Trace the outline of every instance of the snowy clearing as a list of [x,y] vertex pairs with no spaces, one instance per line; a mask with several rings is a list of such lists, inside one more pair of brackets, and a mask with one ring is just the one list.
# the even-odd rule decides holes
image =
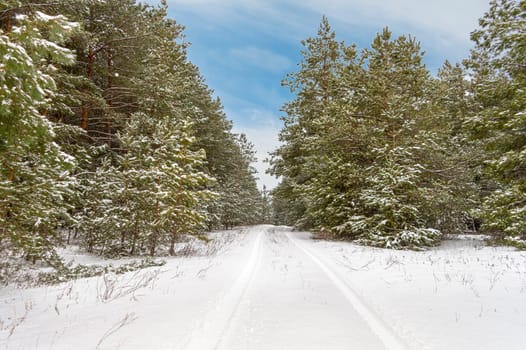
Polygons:
[[121,275],[109,275],[79,280],[54,286],[30,289],[0,288],[0,349],[9,349],[340,349],[523,349],[522,333],[526,326],[526,253],[509,248],[484,247],[483,242],[472,240],[447,241],[440,247],[424,252],[395,251],[358,246],[350,243],[311,240],[309,233],[293,232],[287,227],[258,226],[213,234],[216,248],[210,256],[170,258],[164,267],[146,269]]

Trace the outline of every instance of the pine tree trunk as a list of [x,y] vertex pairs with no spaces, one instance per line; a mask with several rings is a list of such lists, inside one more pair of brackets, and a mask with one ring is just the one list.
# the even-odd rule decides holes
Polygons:
[[11,31],[12,27],[12,23],[11,18],[12,14],[11,11],[8,11],[6,14],[7,19],[6,28],[6,32],[8,35]]
[[0,225],[0,243],[6,235],[7,213],[8,213],[7,206],[3,206],[1,209],[0,215],[2,218],[3,225]]
[[87,107],[84,104],[81,108],[81,127],[83,130],[87,130],[88,124],[89,115],[89,111]]
[[88,243],[87,250],[89,253],[93,253],[94,243],[93,235],[89,232],[87,234],[87,241]]
[[171,256],[175,256],[175,245],[177,234],[175,231],[173,233],[172,231],[171,240],[169,253]]
[[[157,229],[155,229],[152,235],[150,250],[150,255],[154,257],[158,238],[158,233]],[[155,214],[155,219],[159,220],[160,212],[160,205],[159,200],[156,201]],[[161,184],[161,179],[159,175],[157,178],[157,183],[159,189]],[[157,164],[157,169],[159,169],[159,164]]]
[[157,230],[154,230],[151,240],[150,247],[150,256],[152,256],[152,258],[155,254],[157,242]]
[[14,170],[15,169],[10,169],[10,171],[8,175],[8,180],[9,182],[13,182],[15,173]]
[[134,255],[135,253],[138,236],[138,221],[136,220],[135,219],[134,228],[132,241],[130,255]]
[[[5,165],[8,170],[9,168],[8,178],[8,182],[12,183],[14,179],[15,173],[15,169],[8,163],[10,162],[6,160]],[[17,159],[15,155],[12,160],[12,164],[15,164],[17,161]]]
[[[0,213],[1,218],[4,223],[0,228],[0,241],[4,238],[6,234],[6,230],[7,222],[9,215],[9,209],[10,205],[9,203],[5,203],[2,207]],[[9,168],[8,178],[8,182],[11,183],[13,182],[15,174],[15,172],[14,168],[10,166],[7,160],[5,165],[8,170]],[[14,158],[12,162],[16,162],[16,158]]]
[[327,108],[327,106],[329,99],[329,73],[328,68],[327,57],[325,56],[323,60],[322,75],[322,81],[323,95],[324,107]]
[[[88,79],[92,80],[93,74],[93,66],[95,59],[95,53],[93,49],[90,45],[89,49],[88,58],[88,62],[86,70],[87,75]],[[88,126],[89,112],[89,108],[86,104],[84,102],[81,108],[81,127],[83,130],[87,130]]]
[[[125,181],[125,187],[124,192],[125,196],[124,201],[124,208],[127,212],[128,206],[128,178],[126,174]],[[123,230],[121,233],[121,249],[124,250],[125,241],[126,237],[126,230]],[[125,171],[127,170],[126,168]]]
[[113,64],[114,66],[113,57],[113,51],[110,45],[108,45],[107,56],[107,67],[108,71],[107,82],[107,100],[109,111],[106,115],[106,132],[109,138],[108,143],[112,142],[111,141],[111,133],[112,125],[111,118],[113,107],[113,94],[112,90],[113,86]]

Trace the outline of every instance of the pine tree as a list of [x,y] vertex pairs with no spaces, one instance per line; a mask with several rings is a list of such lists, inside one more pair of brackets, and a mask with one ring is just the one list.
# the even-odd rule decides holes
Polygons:
[[106,155],[100,169],[95,172],[105,174],[107,184],[97,194],[88,189],[87,194],[97,212],[97,221],[102,224],[95,227],[84,225],[96,230],[83,233],[87,237],[101,236],[96,242],[99,252],[105,254],[132,254],[148,250],[149,255],[154,255],[160,245],[170,245],[170,254],[175,254],[174,245],[180,234],[197,233],[203,226],[207,218],[206,203],[216,195],[209,190],[214,180],[202,171],[205,155],[202,150],[194,148],[193,126],[189,116],[185,113],[188,106],[181,105],[179,97],[184,88],[192,84],[195,77],[186,61],[185,46],[175,43],[181,34],[181,27],[164,18],[165,8],[149,13],[156,21],[148,24],[150,29],[156,28],[156,36],[150,39],[148,57],[141,59],[145,66],[131,78],[135,95],[133,105],[136,111],[127,117],[128,121],[116,135],[113,144],[119,147]]
[[[190,125],[183,121],[179,122],[170,117],[160,119],[141,114],[134,114],[125,132],[121,137],[123,147],[128,151],[122,160],[125,170],[121,176],[124,178],[124,196],[134,195],[136,201],[129,201],[137,206],[136,210],[130,211],[131,217],[122,216],[125,223],[129,222],[130,227],[137,225],[149,228],[141,235],[147,238],[150,254],[154,256],[158,244],[162,242],[170,242],[170,254],[175,254],[174,245],[180,234],[196,233],[203,228],[207,217],[203,202],[214,198],[215,194],[206,188],[214,180],[204,173],[197,170],[204,159],[204,153],[191,151],[190,147],[194,139],[189,136]],[[137,231],[138,237],[133,237],[132,252],[141,233]],[[122,207],[122,200],[118,207]]]
[[337,79],[342,67],[342,44],[335,41],[335,36],[326,17],[323,17],[316,37],[301,41],[305,49],[302,52],[303,58],[298,72],[287,75],[282,85],[288,87],[292,93],[296,93],[296,98],[291,102],[286,104],[282,110],[288,115],[282,119],[285,125],[280,134],[280,140],[284,144],[273,153],[270,172],[274,175],[284,177],[289,190],[278,192],[291,197],[283,199],[290,204],[289,215],[290,219],[295,221],[296,225],[308,228],[314,225],[309,214],[305,215],[309,208],[309,201],[302,199],[304,193],[308,192],[309,182],[316,177],[316,173],[319,152],[325,152],[319,138],[331,128],[334,117],[334,103],[340,91]]
[[526,53],[526,5],[525,1],[500,0],[492,2],[489,11],[479,20],[480,28],[473,32],[471,37],[475,44],[470,59],[465,62],[471,70],[476,104],[476,109],[467,122],[473,137],[479,144],[483,144],[486,154],[484,161],[486,176],[493,180],[492,186],[486,186],[486,192],[490,192],[484,199],[479,214],[483,220],[483,229],[494,234],[506,243],[526,249],[526,132],[526,97],[524,90],[526,83],[525,57]]
[[444,232],[455,233],[467,230],[476,230],[479,224],[479,219],[473,215],[472,209],[479,204],[481,191],[487,181],[482,175],[479,162],[483,157],[483,148],[469,140],[469,131],[465,126],[470,114],[474,111],[475,107],[471,82],[467,80],[467,72],[459,64],[453,65],[446,61],[443,66],[439,69],[433,90],[430,94],[433,104],[433,123],[428,127],[437,137],[443,152],[433,154],[433,164],[432,173],[442,182],[441,189],[433,198],[434,211],[440,213],[435,217],[439,218],[438,228]]
[[[387,28],[377,35],[369,48],[358,52],[354,45],[346,47],[336,42],[325,18],[317,38],[307,40],[311,45],[305,55],[300,72],[290,75],[287,83],[296,94],[296,99],[284,107],[288,115],[281,136],[285,144],[274,153],[272,172],[285,178],[274,192],[274,200],[282,207],[289,207],[288,214],[281,217],[298,225],[346,238],[357,239],[366,244],[395,248],[415,248],[437,244],[441,238],[441,230],[457,232],[462,230],[468,217],[469,203],[462,195],[473,196],[466,152],[454,153],[456,147],[466,147],[461,130],[462,120],[457,114],[464,118],[467,112],[466,101],[450,92],[448,83],[432,78],[422,61],[423,54],[415,38],[402,36],[395,39]],[[449,92],[449,101],[444,98],[444,92]]]
[[218,198],[217,209],[218,220],[223,227],[228,228],[240,225],[254,224],[260,222],[261,212],[261,196],[256,184],[255,171],[250,164],[255,161],[255,152],[252,145],[243,133],[234,137],[235,146],[230,154],[231,167],[229,172],[223,175],[229,176],[225,178],[219,177],[219,183],[220,197]]
[[18,13],[2,6],[3,13],[7,15],[7,22],[0,32],[0,54],[2,58],[0,65],[0,117],[0,239],[4,249],[20,252],[33,261],[43,259],[51,263],[56,263],[55,247],[61,243],[61,238],[57,228],[66,220],[70,220],[65,199],[70,195],[71,186],[74,182],[70,172],[75,164],[74,159],[62,151],[55,141],[55,125],[45,117],[55,90],[55,82],[49,73],[55,69],[54,64],[70,64],[74,57],[71,52],[60,45],[76,25],[67,21],[63,16],[49,16],[39,11],[33,11],[20,7],[25,13]]
[[422,205],[429,199],[428,191],[434,189],[425,181],[424,172],[428,165],[425,156],[436,139],[433,134],[422,128],[429,114],[429,101],[425,94],[428,90],[429,74],[422,62],[422,55],[419,44],[414,38],[401,36],[393,40],[390,32],[387,28],[374,39],[370,49],[364,50],[361,60],[367,64],[364,74],[355,76],[356,84],[363,86],[355,96],[357,111],[370,121],[369,146],[364,157],[372,163],[365,167],[366,180],[359,199],[362,206],[361,219],[352,221],[351,232],[356,228],[362,231],[362,240],[370,244],[391,247],[429,245],[435,243],[440,234],[434,230],[427,230]]

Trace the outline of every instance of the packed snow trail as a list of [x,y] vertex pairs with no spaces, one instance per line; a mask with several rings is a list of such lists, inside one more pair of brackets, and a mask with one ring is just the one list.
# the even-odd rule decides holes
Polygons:
[[367,323],[388,349],[399,350],[407,349],[407,345],[396,334],[362,299],[345,280],[345,278],[339,276],[335,269],[331,268],[332,262],[325,262],[308,248],[287,233],[287,237],[300,249],[316,263],[333,282],[360,315]]
[[219,349],[239,306],[249,284],[254,275],[255,270],[259,261],[263,231],[259,231],[250,253],[248,262],[240,275],[232,286],[220,300],[214,305],[214,309],[211,310],[202,321],[199,328],[195,330],[184,347],[186,349]]
[[[349,290],[339,287],[342,282],[327,272],[327,268],[290,238],[285,232],[270,226],[257,226],[248,233],[256,237],[251,247],[245,267],[235,282],[205,317],[202,324],[194,331],[189,342],[184,348],[188,350],[211,349],[227,350],[248,349],[403,349],[393,333],[389,333],[388,328],[376,320],[371,322],[370,312],[365,314],[356,311],[356,301],[348,297]],[[358,307],[365,308],[362,302]]]
[[315,350],[326,349],[401,349],[385,336],[386,329],[376,329],[379,323],[371,322],[348,295],[349,291],[325,266],[297,242],[289,230],[268,225],[252,227],[218,234],[216,240],[226,239],[223,249],[211,257],[179,258],[169,259],[166,266],[108,278],[90,278],[55,286],[18,291],[0,290],[0,311],[10,317],[0,319],[0,349],[113,349],[117,348],[128,349],[228,350],[267,349]]

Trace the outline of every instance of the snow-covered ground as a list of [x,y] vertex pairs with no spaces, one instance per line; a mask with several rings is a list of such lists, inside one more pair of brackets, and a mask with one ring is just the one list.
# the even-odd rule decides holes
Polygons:
[[[258,226],[213,234],[216,248],[207,256],[168,258],[165,267],[146,269],[118,276],[110,275],[79,280],[55,286],[30,289],[0,288],[0,349],[284,349],[524,349],[523,332],[526,327],[526,253],[507,248],[485,247],[482,242],[469,240],[447,241],[440,247],[424,252],[394,251],[363,247],[348,243],[311,240],[308,233],[293,232],[284,227]],[[97,262],[73,254],[71,258],[85,262]]]

